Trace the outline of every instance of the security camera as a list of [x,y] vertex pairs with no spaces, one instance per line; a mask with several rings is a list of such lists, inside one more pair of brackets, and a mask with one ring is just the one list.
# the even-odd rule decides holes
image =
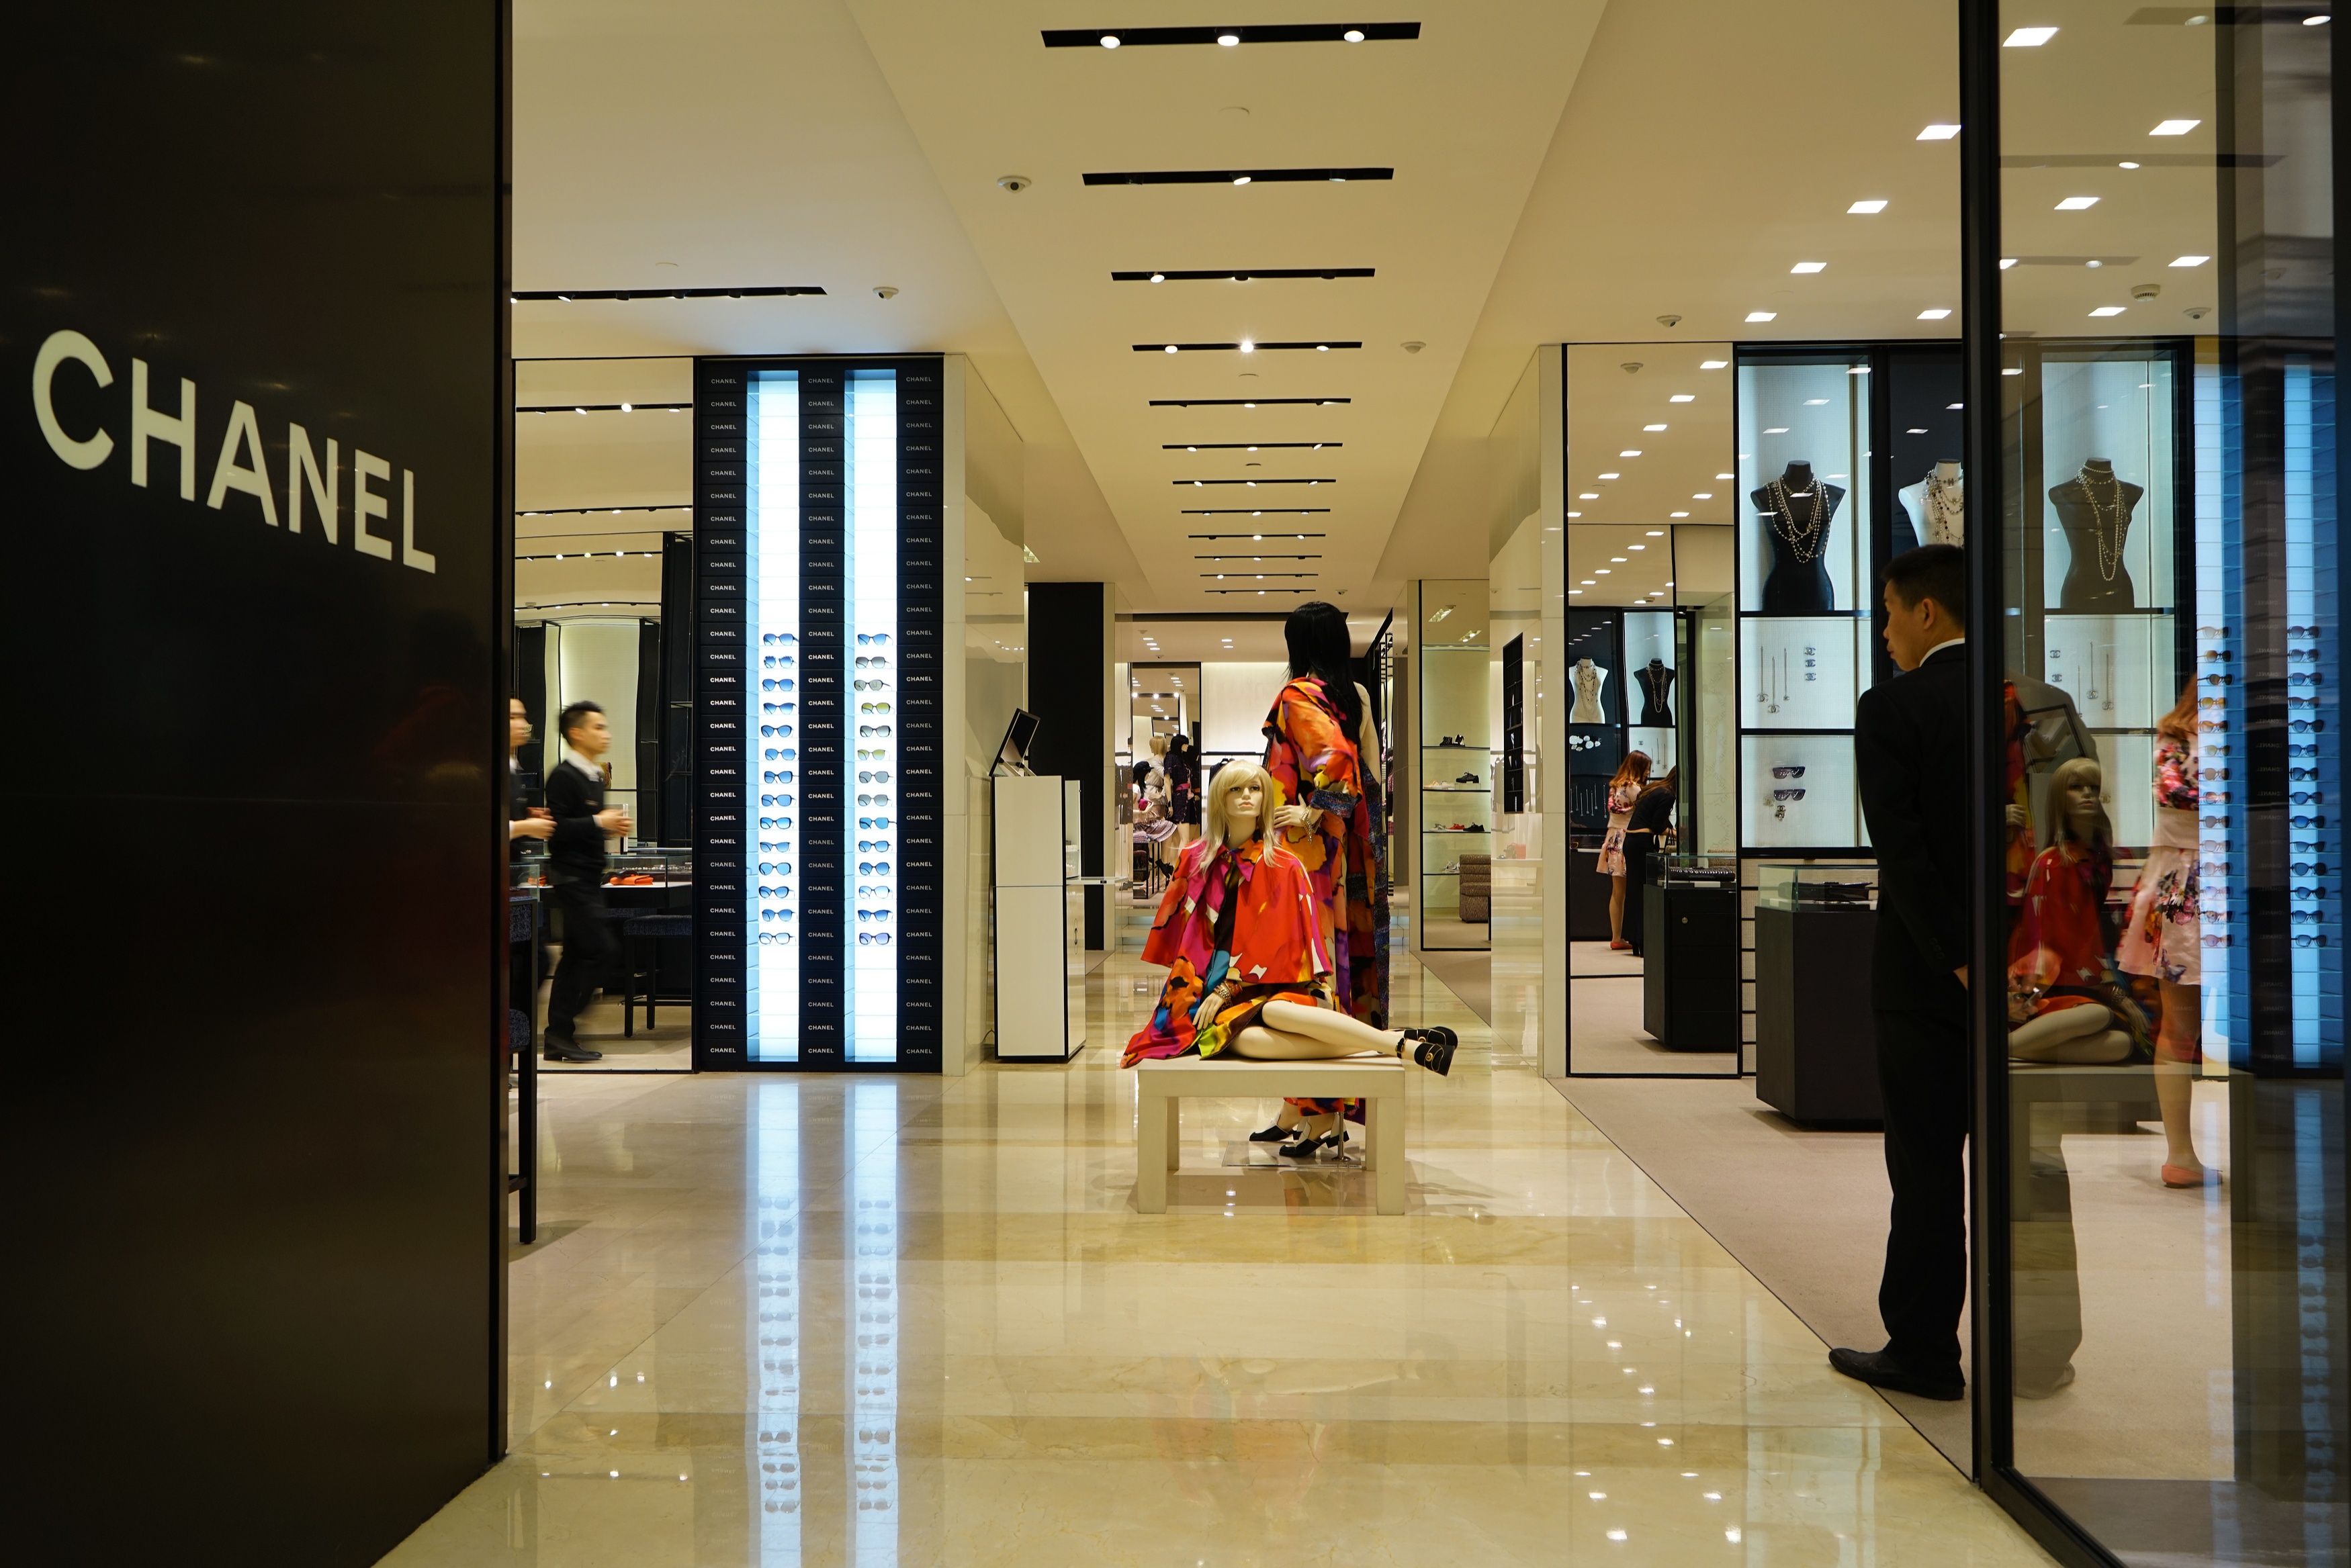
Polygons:
[[1028,188],[1034,182],[1029,176],[1016,174],[1009,174],[1000,177],[996,182],[1002,189],[1016,193]]
[[2210,306],[2195,306],[2185,309],[2183,314],[2191,320],[2200,320],[2210,314]]
[[2161,291],[2160,285],[2154,283],[2141,283],[2132,286],[2130,290],[2131,296],[2136,302],[2150,302],[2158,297]]
[[900,291],[897,287],[891,286],[876,286],[872,291],[876,297],[886,300],[895,297]]
[[1678,326],[1683,317],[1675,314],[1667,314],[1656,317],[1656,320],[1661,325],[1670,329]]
[[1643,362],[1635,361],[1628,361],[1622,364],[1621,368],[1628,374],[1639,372],[1643,368]]

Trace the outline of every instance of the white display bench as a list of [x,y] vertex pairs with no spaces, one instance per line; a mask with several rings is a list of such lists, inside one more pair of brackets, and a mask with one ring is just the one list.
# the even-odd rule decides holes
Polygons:
[[1139,1213],[1165,1213],[1169,1173],[1176,1168],[1180,1150],[1179,1104],[1183,1097],[1239,1097],[1359,1098],[1365,1101],[1368,1167],[1374,1179],[1375,1209],[1380,1215],[1400,1215],[1405,1211],[1404,1063],[1391,1055],[1369,1054],[1355,1056],[1301,1061],[1256,1061],[1185,1056],[1139,1064],[1140,1108],[1136,1199]]

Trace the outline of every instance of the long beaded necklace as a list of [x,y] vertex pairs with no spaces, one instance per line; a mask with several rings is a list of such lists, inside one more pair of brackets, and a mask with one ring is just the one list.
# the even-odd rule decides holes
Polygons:
[[1946,482],[1931,472],[1927,479],[1929,543],[1956,543],[1963,536],[1964,500],[1963,483],[1957,480]]
[[1827,487],[1816,479],[1809,493],[1797,493],[1796,499],[1808,493],[1813,503],[1811,519],[1800,526],[1791,506],[1792,493],[1782,478],[1774,478],[1764,487],[1772,509],[1771,528],[1787,545],[1798,564],[1809,564],[1817,558],[1824,546],[1828,510]]
[[[2123,482],[2110,472],[2104,477],[2108,487],[2108,501],[2102,508],[2093,485],[2093,473],[2086,462],[2076,476],[2085,500],[2091,509],[2102,579],[2112,584],[2123,559],[2124,536],[2128,525],[2128,507],[2124,495]],[[2110,541],[2107,521],[2110,516],[2113,523]]]

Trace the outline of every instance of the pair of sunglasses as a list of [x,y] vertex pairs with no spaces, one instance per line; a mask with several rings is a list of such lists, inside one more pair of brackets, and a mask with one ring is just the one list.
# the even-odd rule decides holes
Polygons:
[[789,737],[793,732],[793,726],[786,724],[761,724],[760,729],[761,737],[778,739]]
[[2291,826],[2301,829],[2316,828],[2325,828],[2326,823],[2323,816],[2294,815],[2288,818]]
[[1802,787],[1795,788],[1776,789],[1771,792],[1771,798],[1776,802],[1784,803],[1804,799],[1807,792]]
[[763,717],[772,717],[796,712],[796,702],[768,703],[762,702],[760,711]]
[[797,749],[788,747],[779,749],[771,747],[764,750],[763,754],[765,760],[770,762],[797,760]]
[[2330,873],[2325,861],[2312,862],[2297,861],[2290,865],[2290,873],[2298,876],[2325,876]]
[[763,794],[760,797],[760,805],[764,806],[778,807],[789,807],[794,804],[795,797],[788,794]]
[[883,748],[866,749],[861,748],[856,751],[857,759],[862,761],[887,761],[887,750]]
[[887,689],[888,682],[878,679],[870,680],[861,679],[852,680],[853,689],[859,691],[880,691]]
[[784,898],[789,896],[789,888],[783,886],[762,887],[757,890],[757,897],[762,900]]
[[876,702],[872,701],[860,703],[860,712],[867,714],[886,714],[892,711],[892,704],[886,701]]
[[795,781],[795,774],[792,770],[763,771],[762,782],[768,784],[789,784]]
[[762,633],[762,645],[769,647],[778,647],[796,644],[798,639],[795,634],[786,633]]
[[791,933],[761,932],[757,939],[759,945],[768,946],[779,946],[788,945],[793,940]]
[[2306,733],[2324,732],[2325,726],[2325,721],[2293,720],[2288,722],[2287,729],[2294,733]]
[[879,794],[861,794],[857,795],[856,804],[862,806],[883,805],[892,804],[890,795]]
[[877,910],[859,910],[855,912],[860,921],[885,921],[891,918],[892,911],[885,909]]
[[860,933],[858,937],[859,946],[886,947],[891,944],[891,935],[885,931],[873,933]]
[[790,874],[792,867],[789,861],[759,861],[756,868],[763,876],[783,876]]
[[768,670],[789,669],[796,667],[796,657],[789,655],[773,655],[762,657],[762,668]]
[[886,816],[861,816],[858,820],[859,828],[869,829],[878,828],[886,829],[890,825],[890,819]]
[[888,663],[887,656],[854,656],[854,667],[862,670],[887,668]]
[[885,771],[866,772],[862,770],[857,776],[861,784],[889,783],[890,774]]
[[872,862],[860,862],[857,867],[858,874],[862,876],[886,876],[890,874],[890,867],[888,861],[873,861]]
[[887,840],[867,840],[860,839],[857,844],[858,852],[866,854],[887,853],[891,846]]
[[763,922],[788,922],[793,919],[793,913],[789,910],[766,909],[759,912]]
[[1802,777],[1806,770],[1804,765],[1775,765],[1769,770],[1774,778],[1795,778]]
[[2297,949],[2324,948],[2328,945],[2326,936],[2322,933],[2314,935],[2295,935],[2291,937],[2290,940],[2293,947]]
[[860,737],[864,739],[882,738],[889,738],[892,734],[892,726],[885,725],[861,725],[858,732]]
[[794,690],[794,683],[789,678],[766,677],[761,680],[760,685],[762,691],[772,692]]
[[891,639],[890,633],[860,633],[855,635],[858,646],[864,647],[872,646],[875,647],[887,645]]
[[759,825],[762,829],[778,830],[789,830],[793,825],[793,819],[788,816],[762,816],[759,820]]

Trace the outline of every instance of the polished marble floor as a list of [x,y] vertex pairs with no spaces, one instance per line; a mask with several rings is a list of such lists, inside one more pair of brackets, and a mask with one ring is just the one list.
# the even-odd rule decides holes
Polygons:
[[1426,972],[1399,955],[1398,1014],[1458,1029],[1466,1046],[1449,1079],[1415,1074],[1409,1103],[1410,1211],[1381,1220],[1360,1171],[1246,1169],[1222,1164],[1228,1143],[1269,1117],[1265,1102],[1186,1101],[1184,1166],[1165,1216],[1134,1212],[1134,1082],[1116,1068],[1116,1046],[1151,1000],[1153,971],[1113,956],[1091,981],[1092,1045],[1067,1068],[990,1067],[965,1078],[580,1075],[545,1083],[543,1239],[513,1260],[512,1454],[391,1554],[388,1563],[731,1568],[852,1563],[1201,1568],[1490,1563],[2008,1565],[2048,1559],[1876,1396],[1827,1372],[1821,1343],[1516,1056],[1496,1057],[1483,1025]]

